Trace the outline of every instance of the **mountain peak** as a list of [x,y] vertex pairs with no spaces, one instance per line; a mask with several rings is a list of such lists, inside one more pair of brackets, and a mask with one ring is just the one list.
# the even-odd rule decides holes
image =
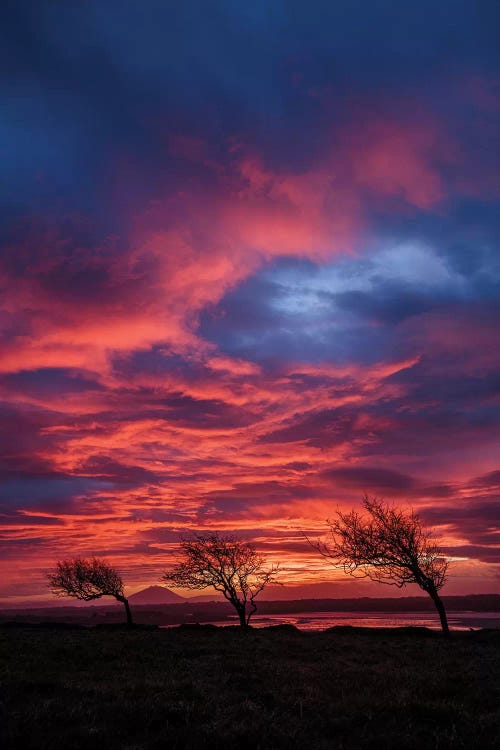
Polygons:
[[137,605],[172,604],[186,602],[185,598],[167,588],[167,587],[159,585],[153,585],[133,594],[129,598],[129,603]]

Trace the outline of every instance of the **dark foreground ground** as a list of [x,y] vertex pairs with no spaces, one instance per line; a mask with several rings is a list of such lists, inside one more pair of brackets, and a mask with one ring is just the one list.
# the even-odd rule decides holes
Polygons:
[[322,633],[302,633],[291,628],[271,628],[242,633],[233,628],[178,628],[170,630],[66,629],[13,626],[0,628],[0,695],[3,733],[0,748],[43,750],[126,750],[192,748],[261,748],[352,749],[365,748],[430,749],[463,748],[500,749],[500,631],[484,631],[456,634],[447,642],[428,631],[335,629]]

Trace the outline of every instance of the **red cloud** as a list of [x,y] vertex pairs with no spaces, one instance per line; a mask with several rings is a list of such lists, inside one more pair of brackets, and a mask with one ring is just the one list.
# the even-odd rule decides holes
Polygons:
[[[203,142],[176,137],[169,143],[178,158],[203,163],[213,176],[208,188],[186,184],[151,207],[138,207],[129,237],[97,244],[83,240],[80,225],[18,227],[0,263],[1,307],[0,373],[4,375],[59,368],[92,384],[74,392],[66,381],[60,392],[27,387],[25,379],[0,380],[0,393],[15,404],[5,441],[9,445],[17,423],[30,435],[15,435],[19,445],[10,454],[4,523],[0,528],[18,568],[10,573],[12,583],[33,574],[39,582],[54,558],[68,553],[107,554],[128,567],[134,580],[161,569],[180,534],[195,524],[252,531],[258,518],[261,538],[277,545],[286,565],[306,578],[320,568],[307,547],[297,548],[300,528],[319,534],[334,506],[356,503],[363,490],[373,488],[424,503],[446,494],[455,457],[430,465],[425,481],[418,457],[423,438],[442,447],[444,430],[412,403],[411,370],[438,349],[452,355],[462,350],[463,337],[486,351],[474,363],[488,367],[496,329],[435,313],[406,328],[414,353],[370,366],[286,363],[272,371],[244,359],[225,355],[199,335],[199,315],[272,259],[290,255],[320,262],[354,251],[369,227],[369,205],[389,202],[399,210],[428,209],[443,202],[447,194],[436,163],[442,135],[437,125],[366,115],[357,123],[336,133],[321,159],[303,171],[271,168],[263,157],[242,146],[232,150],[223,166],[210,162]],[[155,355],[150,368],[140,364],[140,355]],[[282,533],[293,536],[293,548],[280,543]],[[396,461],[416,464],[413,468],[388,466]],[[458,482],[457,499],[471,490]],[[417,430],[421,418],[426,438]]]

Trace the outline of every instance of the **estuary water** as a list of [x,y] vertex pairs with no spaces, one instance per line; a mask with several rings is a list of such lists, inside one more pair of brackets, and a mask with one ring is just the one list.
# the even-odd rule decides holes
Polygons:
[[[253,627],[264,627],[283,624],[291,624],[304,631],[319,631],[336,626],[348,626],[380,628],[414,626],[435,629],[440,629],[439,617],[433,613],[413,612],[396,613],[380,612],[359,613],[361,612],[318,612],[254,615],[251,622]],[[482,612],[463,611],[448,613],[448,619],[451,630],[465,630],[487,628],[500,628],[500,612]],[[238,624],[237,619],[232,617],[225,620],[214,620],[209,623],[219,626],[225,626]]]

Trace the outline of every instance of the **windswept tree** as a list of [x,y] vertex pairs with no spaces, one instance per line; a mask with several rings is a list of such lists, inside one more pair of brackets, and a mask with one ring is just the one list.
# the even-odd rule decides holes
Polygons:
[[124,604],[128,627],[133,624],[131,611],[128,600],[125,596],[123,580],[117,571],[103,560],[94,557],[89,559],[77,558],[58,562],[55,572],[48,574],[49,587],[55,595],[60,597],[69,596],[87,602],[99,599],[104,596],[110,596]]
[[247,628],[257,608],[255,600],[268,584],[276,582],[275,577],[278,571],[277,564],[266,567],[264,559],[250,543],[216,533],[204,535],[199,534],[190,539],[186,539],[181,542],[181,548],[184,556],[180,563],[171,570],[165,572],[161,579],[172,586],[193,590],[200,590],[210,586],[222,594],[236,610],[242,628]]
[[430,596],[438,612],[443,632],[447,636],[449,631],[445,607],[438,593],[445,583],[448,564],[441,551],[433,539],[430,531],[424,529],[420,518],[412,510],[408,511],[389,505],[381,500],[365,496],[363,502],[366,514],[362,515],[354,510],[348,513],[338,512],[335,520],[328,520],[329,538],[328,542],[318,542],[312,544],[323,556],[342,568],[346,573],[356,577],[366,577],[378,583],[393,585],[401,588],[410,583],[415,583]]

